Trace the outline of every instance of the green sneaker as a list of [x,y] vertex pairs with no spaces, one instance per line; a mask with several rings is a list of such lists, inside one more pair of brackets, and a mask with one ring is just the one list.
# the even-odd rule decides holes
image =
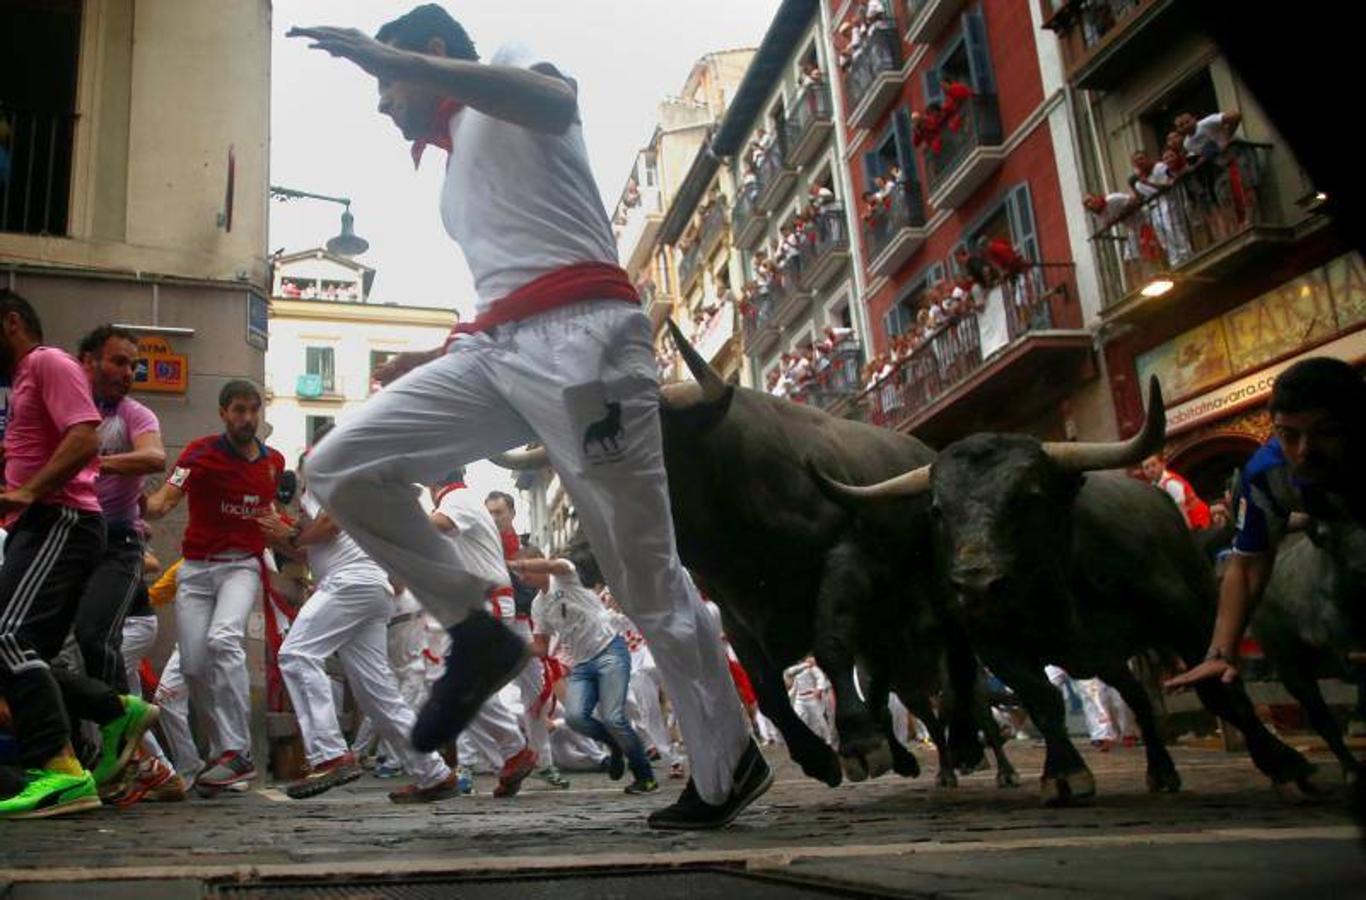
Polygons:
[[160,711],[158,707],[132,695],[125,695],[120,698],[125,710],[123,715],[109,723],[101,726],[102,747],[99,761],[92,773],[96,786],[102,786],[116,779],[130,762],[139,746],[143,734],[157,721]]
[[83,772],[79,777],[49,770],[28,770],[26,783],[19,793],[0,800],[0,820],[48,817],[70,813],[101,806],[94,778],[89,772]]

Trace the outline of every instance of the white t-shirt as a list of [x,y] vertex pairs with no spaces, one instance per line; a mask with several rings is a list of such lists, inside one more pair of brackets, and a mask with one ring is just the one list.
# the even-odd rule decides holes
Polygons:
[[[342,530],[332,540],[307,546],[307,558],[309,567],[320,586],[331,580],[337,579],[388,584],[388,578],[383,569],[361,549],[349,535]],[[300,505],[304,513],[311,519],[317,519],[323,512],[320,504],[312,493],[306,492],[301,496]]]
[[566,575],[550,575],[548,590],[537,595],[531,607],[534,634],[559,637],[559,647],[575,665],[590,660],[602,652],[616,635],[609,612],[599,597],[582,585],[576,572]]
[[1224,124],[1224,118],[1222,113],[1214,113],[1198,120],[1194,133],[1185,137],[1184,146],[1187,153],[1194,156],[1203,156],[1215,149],[1221,149],[1226,145],[1227,141]]
[[456,531],[443,533],[453,542],[462,570],[502,587],[510,587],[511,583],[497,526],[483,503],[468,488],[457,488],[444,493],[435,510],[450,519],[456,525]]
[[[478,312],[487,311],[494,302],[537,278],[569,264],[588,262],[618,263],[610,221],[589,165],[581,122],[577,119],[563,135],[542,133],[495,118],[468,107],[453,116],[450,123],[451,151],[440,203],[442,219],[447,232],[460,245],[475,280]],[[492,64],[528,69],[545,63],[521,46],[502,46],[491,59]]]
[[815,699],[824,689],[827,682],[823,672],[814,664],[801,663],[788,670],[793,676],[792,694],[797,700],[806,700]]

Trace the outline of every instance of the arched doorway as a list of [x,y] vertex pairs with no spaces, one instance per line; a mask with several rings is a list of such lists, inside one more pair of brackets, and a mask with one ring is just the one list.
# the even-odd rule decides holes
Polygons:
[[1207,501],[1218,501],[1228,487],[1233,473],[1242,467],[1259,446],[1259,442],[1248,434],[1237,432],[1221,432],[1206,436],[1170,455],[1167,461],[1169,468],[1185,477],[1191,484],[1199,496]]

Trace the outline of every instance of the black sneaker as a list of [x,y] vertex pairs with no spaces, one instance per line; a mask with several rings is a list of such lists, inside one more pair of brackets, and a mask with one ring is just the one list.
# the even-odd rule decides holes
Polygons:
[[621,750],[614,744],[609,746],[610,754],[608,762],[608,774],[611,781],[618,781],[623,778],[626,768],[624,756]]
[[485,701],[509,682],[522,669],[529,653],[528,643],[485,612],[479,610],[448,630],[451,641],[443,675],[433,685],[428,699],[417,716],[411,737],[413,748],[423,753],[435,751],[457,736],[477,714]]
[[649,827],[664,830],[705,830],[722,828],[729,824],[750,804],[770,788],[774,779],[773,772],[752,739],[737,765],[732,790],[726,801],[719,805],[712,805],[702,800],[695,789],[693,781],[690,777],[683,791],[676,803],[653,812],[647,819]]

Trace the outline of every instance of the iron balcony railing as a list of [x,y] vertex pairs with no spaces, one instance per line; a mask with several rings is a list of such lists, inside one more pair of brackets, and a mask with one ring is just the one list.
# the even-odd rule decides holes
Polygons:
[[699,238],[682,255],[678,265],[680,289],[680,295],[685,294],[693,278],[699,271],[702,260],[702,246]]
[[936,140],[928,141],[922,148],[922,156],[928,192],[932,194],[946,181],[966,158],[978,147],[999,145],[1002,140],[1002,129],[997,98],[993,95],[974,94],[965,101],[955,115],[949,116],[942,126]]
[[776,305],[776,301],[770,291],[756,291],[743,307],[744,312],[743,331],[746,346],[752,346],[760,334],[770,327]]
[[714,248],[719,237],[724,231],[728,220],[727,213],[727,205],[724,198],[717,198],[711,205],[704,214],[699,228],[698,247],[707,252]]
[[0,232],[51,235],[66,235],[67,229],[72,155],[77,118],[75,114],[24,110],[0,106]]
[[879,210],[876,206],[864,220],[863,229],[865,244],[868,249],[868,258],[870,262],[880,256],[901,229],[920,227],[925,224],[926,218],[918,186],[911,184],[904,184],[892,192]]
[[873,28],[850,62],[845,81],[849,107],[851,111],[856,109],[873,83],[884,73],[900,71],[902,60],[900,39],[894,28]]
[[[758,183],[757,197],[766,197],[774,183],[790,173],[791,169],[786,160],[787,154],[786,135],[780,132],[775,139],[772,146],[765,152],[756,172]],[[766,198],[766,203],[780,198],[775,194],[773,198]]]
[[848,251],[849,243],[846,217],[842,206],[835,204],[830,204],[820,210],[814,222],[814,234],[802,244],[802,269],[804,280],[819,267],[831,252]]
[[1105,306],[1112,306],[1132,295],[1149,282],[1180,270],[1198,268],[1201,258],[1257,226],[1282,224],[1275,210],[1270,163],[1271,145],[1234,140],[1217,155],[1196,164],[1150,196],[1136,202],[1091,237],[1098,247]]
[[832,118],[832,105],[828,84],[811,84],[804,88],[794,98],[789,118],[786,124],[787,134],[787,145],[792,148],[801,142],[810,128],[817,122],[830,122]]
[[862,387],[860,377],[863,364],[863,351],[856,341],[846,341],[828,354],[816,361],[811,379],[791,398],[798,402],[807,402],[829,411],[836,407],[849,402],[859,394]]
[[1077,301],[1074,264],[1054,264],[1035,264],[981,291],[987,302],[999,302],[1003,308],[1005,331],[1003,336],[984,312],[966,312],[937,329],[878,382],[865,390],[859,398],[865,422],[899,430],[997,356],[999,352],[1031,332],[1060,328],[1081,328],[1081,312]]

